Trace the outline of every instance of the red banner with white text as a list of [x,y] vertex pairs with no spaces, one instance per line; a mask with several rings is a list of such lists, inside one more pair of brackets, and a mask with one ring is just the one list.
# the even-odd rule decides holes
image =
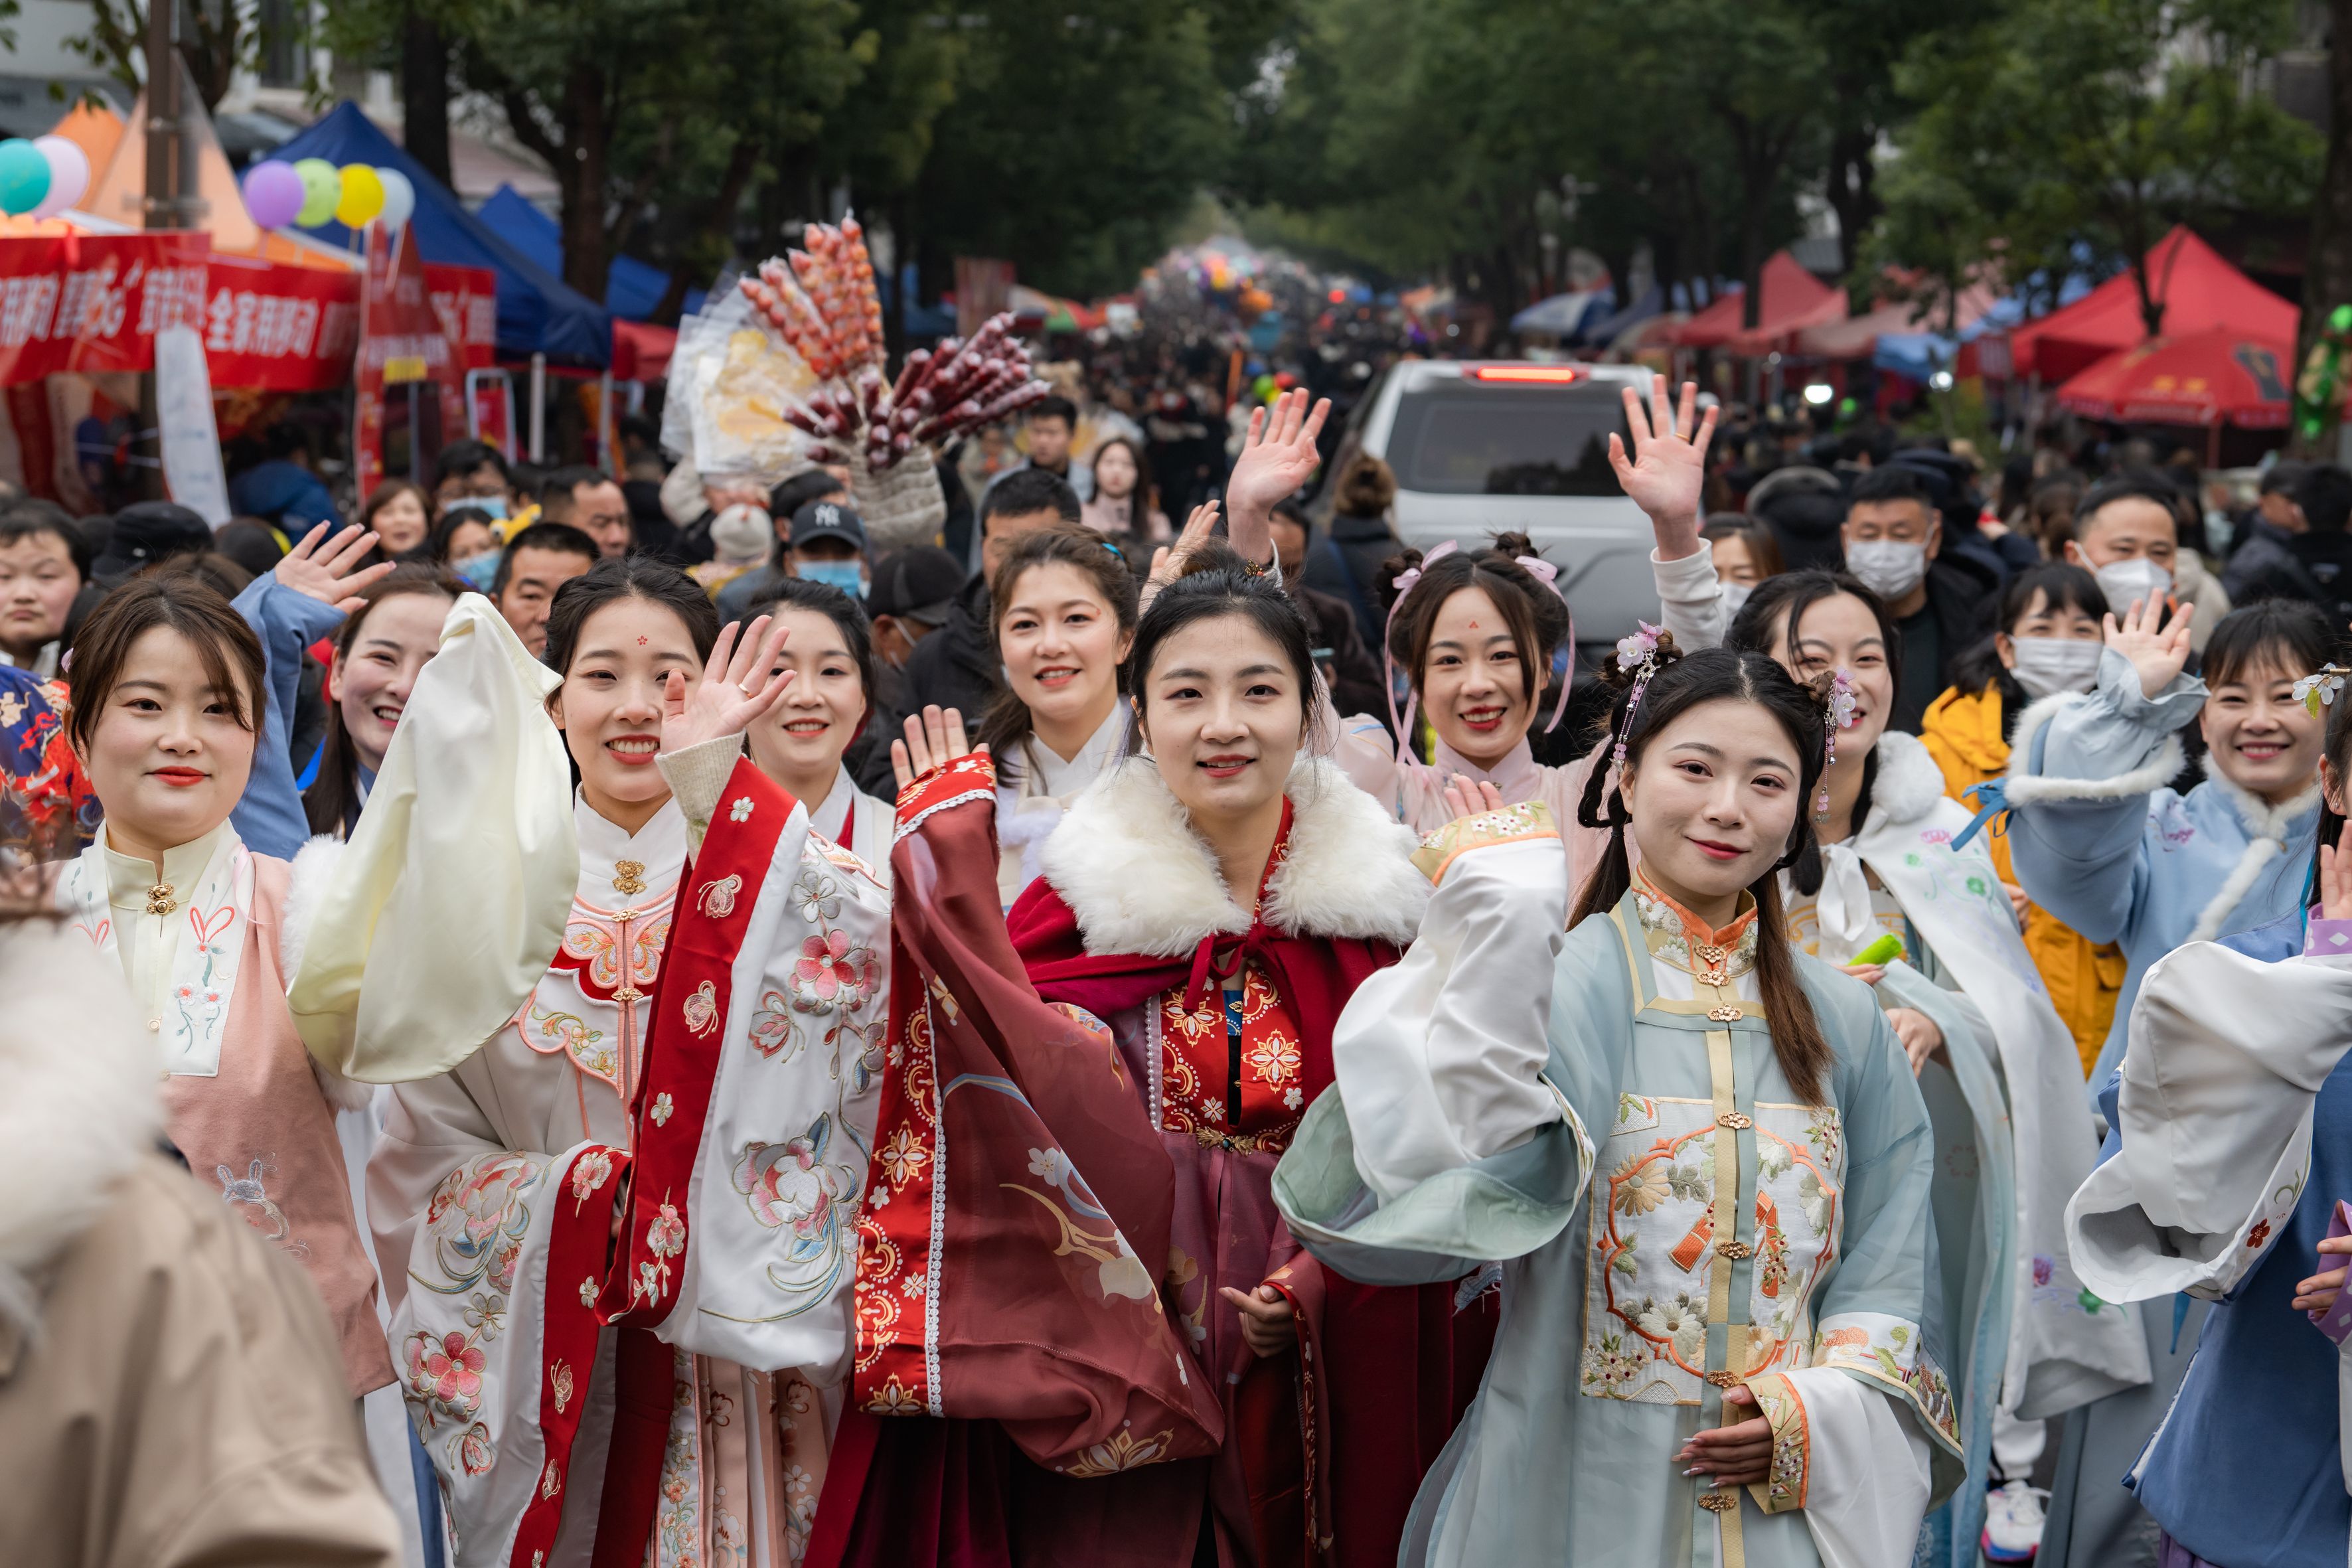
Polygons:
[[443,323],[444,331],[460,355],[460,370],[484,369],[495,364],[497,336],[496,273],[488,268],[427,263],[422,268],[431,303]]
[[152,369],[155,332],[173,324],[202,327],[210,237],[202,232],[174,232],[0,238],[0,385],[30,383],[58,372],[105,373]]
[[278,264],[216,253],[211,258],[202,331],[213,386],[223,389],[299,392],[332,389],[347,384],[359,329],[360,277],[357,273]]

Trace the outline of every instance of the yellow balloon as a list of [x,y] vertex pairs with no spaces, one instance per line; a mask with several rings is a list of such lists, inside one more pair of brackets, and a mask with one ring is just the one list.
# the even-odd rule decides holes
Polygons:
[[354,164],[342,167],[341,195],[334,211],[335,217],[347,227],[358,228],[382,213],[384,202],[384,186],[373,167],[363,164]]

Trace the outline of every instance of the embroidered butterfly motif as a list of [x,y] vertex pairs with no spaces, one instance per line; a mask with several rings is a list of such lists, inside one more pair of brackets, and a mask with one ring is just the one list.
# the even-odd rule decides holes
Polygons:
[[713,919],[723,919],[733,913],[743,879],[736,873],[726,877],[705,884],[698,896],[698,904],[705,915]]
[[573,1373],[568,1363],[560,1360],[554,1363],[551,1373],[550,1384],[553,1395],[555,1411],[559,1415],[564,1413],[571,1400],[574,1387]]
[[698,1038],[706,1037],[716,1027],[718,1008],[714,984],[709,980],[702,981],[683,1004],[683,1016],[688,1027]]

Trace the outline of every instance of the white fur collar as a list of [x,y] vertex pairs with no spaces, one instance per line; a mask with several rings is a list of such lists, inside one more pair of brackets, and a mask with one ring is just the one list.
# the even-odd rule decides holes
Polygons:
[[[1169,958],[1188,955],[1207,935],[1245,933],[1250,918],[1230,897],[1212,855],[1149,758],[1137,757],[1112,769],[1075,800],[1040,853],[1044,875],[1071,908],[1088,952]],[[1412,940],[1430,888],[1410,860],[1418,840],[1326,760],[1302,758],[1286,784],[1294,810],[1288,850],[1268,889],[1265,913],[1269,925],[1288,934],[1383,940],[1402,947]]]
[[9,1089],[0,1100],[0,1316],[28,1328],[37,1321],[38,1300],[30,1276],[76,1240],[111,1202],[114,1181],[153,1148],[163,1126],[159,1091],[162,1063],[153,1037],[137,1026],[119,966],[64,926],[37,919],[15,922],[0,932],[0,991],[10,1002],[0,1016],[0,1079]]
[[2303,791],[2274,807],[2229,779],[2215,763],[2210,751],[2200,763],[2205,783],[2227,800],[2252,838],[2283,841],[2299,818],[2318,806],[2322,789],[2316,778]]
[[1877,747],[1878,763],[1871,791],[1871,816],[1882,815],[1890,825],[1908,824],[1924,816],[1945,796],[1945,779],[1940,768],[1917,737],[1892,730],[1882,734]]

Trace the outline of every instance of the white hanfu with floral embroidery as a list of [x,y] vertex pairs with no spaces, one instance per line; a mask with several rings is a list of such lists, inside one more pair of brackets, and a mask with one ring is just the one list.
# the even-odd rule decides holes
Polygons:
[[[1927,1117],[1901,1052],[1862,987],[1801,959],[1801,978],[1832,1049],[1821,1105],[1801,1104],[1780,1072],[1754,986],[1752,919],[1696,952],[1673,906],[1636,894],[1564,932],[1565,900],[1548,811],[1530,804],[1454,825],[1422,852],[1438,885],[1414,947],[1351,999],[1334,1038],[1337,1090],[1316,1103],[1276,1175],[1276,1194],[1292,1230],[1328,1268],[1373,1283],[1449,1277],[1468,1260],[1501,1260],[1507,1311],[1480,1395],[1416,1499],[1401,1560],[1405,1563],[1607,1563],[1858,1568],[1907,1562],[1932,1487],[1958,1476],[1948,1390],[1936,1362],[1927,1286],[1933,1251]],[[1775,1432],[1774,1471],[1765,1483],[1735,1490],[1682,1475],[1674,1456],[1696,1432],[1730,1420],[1720,1390],[1743,1380],[1756,1391]]]

